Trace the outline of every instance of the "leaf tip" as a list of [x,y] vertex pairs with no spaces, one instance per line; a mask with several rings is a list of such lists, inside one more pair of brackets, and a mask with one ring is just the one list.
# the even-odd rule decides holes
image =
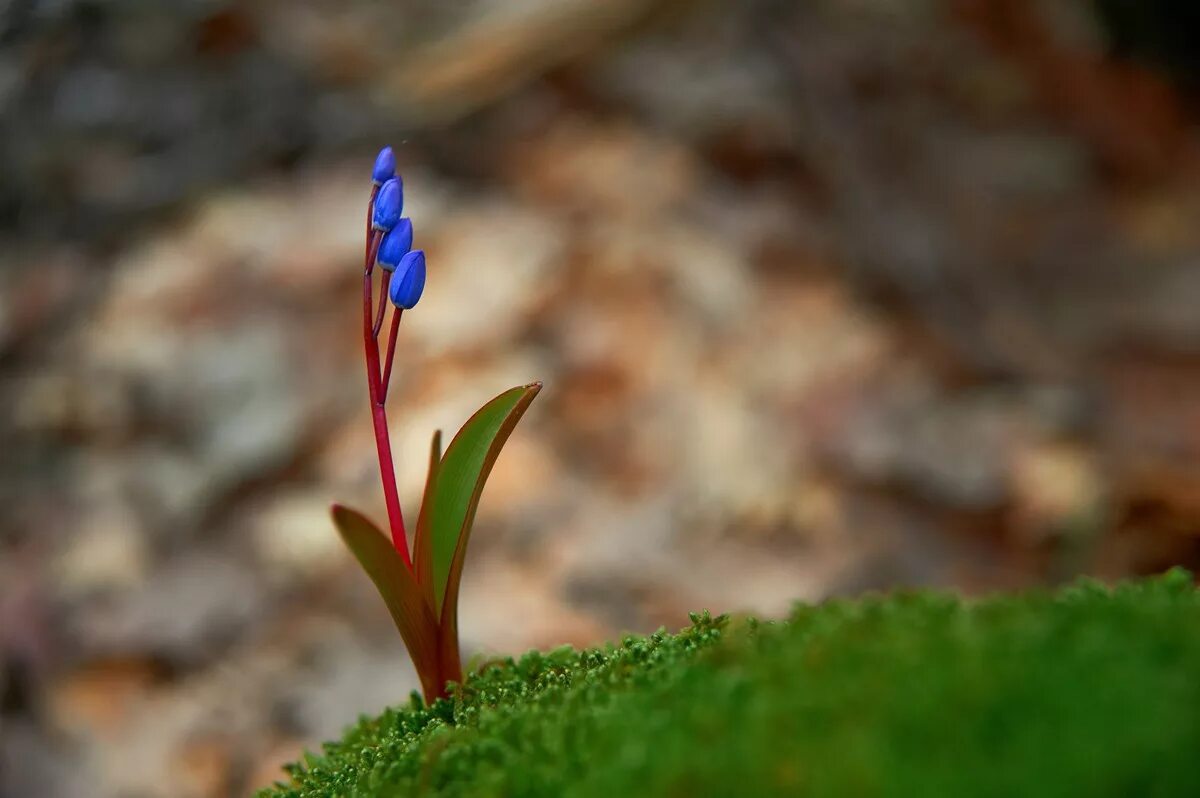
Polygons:
[[335,502],[330,505],[330,513],[334,524],[338,531],[344,538],[347,534],[346,530],[361,524],[374,528],[374,524],[359,512],[342,504]]

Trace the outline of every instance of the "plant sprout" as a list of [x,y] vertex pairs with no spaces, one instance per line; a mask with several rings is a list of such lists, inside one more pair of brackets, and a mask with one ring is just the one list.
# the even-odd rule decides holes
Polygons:
[[[383,148],[376,159],[367,216],[363,279],[363,338],[369,400],[390,536],[360,513],[337,503],[332,508],[333,520],[341,536],[379,591],[414,663],[428,704],[447,695],[447,683],[463,681],[457,626],[458,595],[468,541],[484,484],[505,441],[540,389],[540,382],[512,388],[489,401],[467,421],[443,453],[440,430],[433,433],[427,477],[411,551],[396,482],[385,408],[403,311],[414,308],[422,295],[426,277],[425,252],[412,249],[413,228],[409,219],[403,217],[403,184],[395,172],[395,155],[390,147]],[[385,352],[381,360],[380,338],[389,303],[392,307]],[[379,266],[378,291],[373,275]]]

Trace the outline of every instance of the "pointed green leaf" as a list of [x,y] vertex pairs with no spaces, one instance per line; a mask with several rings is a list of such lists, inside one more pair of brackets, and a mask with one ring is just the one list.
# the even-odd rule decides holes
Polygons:
[[442,688],[439,671],[438,632],[436,618],[430,605],[421,594],[415,578],[404,563],[386,535],[360,513],[335,503],[332,508],[333,520],[343,540],[371,579],[384,601],[403,639],[420,677],[426,696],[439,695]]
[[432,575],[432,550],[428,524],[425,518],[425,507],[431,507],[435,482],[442,455],[441,438],[441,430],[436,430],[431,441],[429,468],[422,500],[422,513],[416,528],[413,545],[415,574],[422,593],[431,607],[435,606]]
[[442,617],[452,581],[457,588],[457,578],[454,574],[455,562],[459,572],[477,507],[487,477],[504,443],[519,419],[541,387],[540,382],[510,389],[489,402],[467,421],[450,443],[438,466],[431,495],[427,495],[418,522],[418,534],[428,538],[431,583],[433,591],[435,616]]
[[[492,423],[483,420],[503,411],[504,415],[488,447],[466,507],[466,511],[447,574],[439,616],[439,643],[441,678],[446,681],[461,682],[463,677],[457,627],[457,610],[459,590],[468,542],[475,513],[486,479],[499,452],[512,430],[541,388],[540,382],[504,393],[478,412],[464,427],[456,437],[456,441],[476,424],[483,429],[477,432],[482,439]],[[439,487],[444,476],[449,473],[449,465],[455,446],[452,442],[439,471]]]

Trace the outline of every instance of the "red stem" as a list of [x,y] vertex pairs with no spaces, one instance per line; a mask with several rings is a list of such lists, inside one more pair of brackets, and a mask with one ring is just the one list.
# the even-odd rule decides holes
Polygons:
[[367,251],[364,256],[366,258],[369,254],[372,236],[374,204],[379,191],[380,185],[373,185],[367,208],[366,221],[366,233]]
[[388,299],[389,281],[392,274],[381,268],[380,283],[380,293],[379,304],[373,327],[372,333],[374,337],[378,338],[382,325]]
[[[375,201],[379,191],[379,185],[373,185],[369,201],[367,206],[364,263],[364,271],[369,278],[373,270],[377,256],[379,242],[373,226],[373,216]],[[366,293],[367,307],[365,311],[368,317],[373,313],[370,305],[371,295],[369,289]]]
[[372,333],[372,270],[383,234],[374,231],[369,234],[363,280],[363,333],[369,395],[381,477],[393,545],[400,554],[406,566],[412,568],[401,506],[399,500],[381,385],[380,353],[377,339]]
[[384,362],[384,370],[382,380],[381,403],[386,401],[394,359],[395,349],[399,326],[403,312],[403,308],[394,308],[392,316],[386,356]]

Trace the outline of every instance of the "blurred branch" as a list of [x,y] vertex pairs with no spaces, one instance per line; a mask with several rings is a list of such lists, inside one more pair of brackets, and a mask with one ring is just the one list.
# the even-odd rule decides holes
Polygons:
[[569,0],[565,2],[538,3],[532,7],[499,5],[490,13],[469,22],[403,60],[381,80],[386,97],[423,121],[444,121],[458,118],[504,95],[555,66],[594,50],[605,42],[647,19],[665,0]]

